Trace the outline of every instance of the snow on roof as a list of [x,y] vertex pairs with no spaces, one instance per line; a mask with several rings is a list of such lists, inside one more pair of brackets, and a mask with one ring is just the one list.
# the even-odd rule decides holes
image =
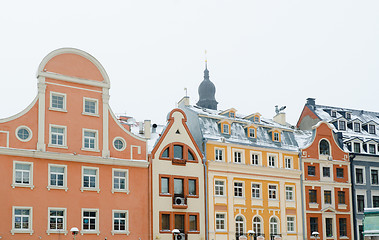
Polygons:
[[313,131],[305,130],[297,130],[295,133],[295,138],[297,142],[300,149],[303,149],[310,145],[313,139]]

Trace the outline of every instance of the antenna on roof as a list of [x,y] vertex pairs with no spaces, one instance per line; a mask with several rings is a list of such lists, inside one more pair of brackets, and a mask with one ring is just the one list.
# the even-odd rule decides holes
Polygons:
[[188,97],[187,90],[186,86],[184,89],[185,93],[185,97]]

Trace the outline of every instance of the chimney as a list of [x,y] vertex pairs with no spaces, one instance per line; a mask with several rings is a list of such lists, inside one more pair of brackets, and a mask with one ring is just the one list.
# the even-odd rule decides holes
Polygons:
[[306,105],[307,105],[313,109],[315,109],[315,98],[307,98],[307,100]]
[[139,130],[139,134],[143,134],[144,132],[143,123],[142,122],[138,122]]
[[145,135],[144,133],[145,138],[150,139],[151,135],[151,130],[150,132],[151,124],[151,120],[145,120],[144,123],[144,129]]
[[152,126],[152,133],[156,133],[157,126],[158,125],[154,123]]
[[191,105],[190,104],[190,101],[189,96],[187,96],[183,97],[178,103],[178,106],[182,105],[187,106]]
[[284,112],[280,112],[273,117],[274,122],[278,123],[282,125],[286,125],[286,114]]

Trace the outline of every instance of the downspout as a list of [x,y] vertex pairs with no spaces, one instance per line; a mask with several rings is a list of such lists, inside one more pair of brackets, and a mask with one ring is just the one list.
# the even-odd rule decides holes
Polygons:
[[304,198],[304,194],[303,177],[303,172],[302,153],[301,153],[302,151],[299,152],[300,167],[301,173],[300,177],[301,195],[301,208],[302,216],[303,222],[302,220],[303,235],[303,239],[306,239],[306,236],[305,231],[306,233],[305,224],[306,220],[305,213]]
[[203,161],[204,171],[204,179],[205,197],[205,223],[206,221],[205,227],[206,225],[205,234],[206,234],[205,236],[206,240],[210,239],[209,238],[208,219],[208,187],[207,189],[208,184],[208,180],[207,178],[208,174],[207,169],[206,150],[206,146],[207,140],[203,140],[204,147],[203,145],[204,153]]
[[[356,203],[355,198],[356,200],[355,185],[355,178],[353,164],[353,159],[357,156],[354,154],[349,154],[350,162],[350,174],[351,178],[350,180],[351,182],[352,196],[351,200],[352,199],[353,214],[353,218],[354,220],[356,216]],[[357,221],[355,221],[353,220],[353,225],[354,239],[358,239],[357,232]],[[358,231],[359,233],[359,228]]]

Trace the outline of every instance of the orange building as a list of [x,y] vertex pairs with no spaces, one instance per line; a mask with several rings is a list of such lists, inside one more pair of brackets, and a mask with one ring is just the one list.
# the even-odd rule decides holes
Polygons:
[[351,195],[350,164],[348,154],[341,149],[335,139],[333,131],[333,126],[325,122],[320,122],[313,127],[312,134],[309,139],[309,143],[305,142],[305,146],[301,149],[302,155],[303,173],[304,201],[306,239],[312,239],[317,236],[319,240],[353,239],[352,232],[352,227],[353,223],[351,207],[352,200]]
[[119,123],[109,106],[109,95],[110,83],[106,72],[99,62],[92,56],[80,50],[64,48],[53,51],[44,58],[38,69],[38,95],[30,105],[22,112],[6,119],[0,119],[0,174],[1,178],[0,193],[0,239],[72,239],[70,229],[76,226],[79,230],[79,239],[149,239],[148,182],[148,165],[145,140],[132,134]]

